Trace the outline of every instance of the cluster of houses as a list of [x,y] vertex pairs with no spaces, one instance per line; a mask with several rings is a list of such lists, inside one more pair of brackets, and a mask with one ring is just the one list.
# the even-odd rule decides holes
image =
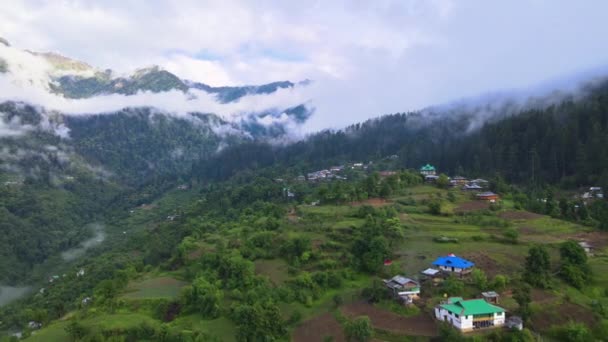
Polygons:
[[604,195],[601,187],[593,186],[594,187],[590,187],[588,191],[584,192],[581,196],[582,200],[597,199],[603,199]]
[[[474,179],[470,180],[461,176],[455,176],[453,177],[448,177],[451,186],[455,188],[459,186],[461,190],[471,192],[478,192],[475,197],[479,200],[487,201],[491,203],[494,203],[500,200],[500,197],[496,194],[487,190],[489,185],[488,181],[484,179]],[[424,176],[425,182],[430,183],[435,183],[439,177],[436,168],[430,164],[426,164],[420,168],[420,174]]]
[[[481,294],[482,298],[464,299],[460,297],[450,297],[438,304],[434,310],[435,319],[448,323],[463,332],[486,328],[507,327],[521,330],[523,326],[521,318],[514,316],[507,319],[505,309],[497,305],[499,296],[495,291],[488,291]],[[433,262],[431,267],[421,272],[423,276],[420,281],[432,280],[435,284],[447,276],[454,275],[458,277],[463,277],[470,273],[475,266],[473,262],[452,254],[439,257]],[[401,275],[397,275],[392,278],[383,281],[391,296],[405,304],[411,304],[420,298],[421,288],[419,281]]]
[[333,166],[328,169],[319,170],[308,173],[306,176],[302,175],[298,176],[297,179],[299,181],[305,181],[314,182],[334,179],[339,180],[346,180],[347,178],[341,174],[347,169],[356,170],[358,169],[363,170],[368,170],[369,165],[359,162],[346,165]]

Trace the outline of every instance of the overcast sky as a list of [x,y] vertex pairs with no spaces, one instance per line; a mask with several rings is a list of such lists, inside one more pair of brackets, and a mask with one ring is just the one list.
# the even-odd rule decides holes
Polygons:
[[155,63],[184,78],[215,85],[255,84],[280,80],[315,80],[315,85],[308,95],[318,109],[309,125],[310,129],[342,126],[382,114],[405,111],[496,90],[522,88],[549,80],[608,65],[608,20],[608,1],[507,0],[503,1],[472,0],[330,1],[178,1],[35,1],[0,1],[0,35],[18,47],[39,51],[52,51],[87,62],[93,66],[125,72]]

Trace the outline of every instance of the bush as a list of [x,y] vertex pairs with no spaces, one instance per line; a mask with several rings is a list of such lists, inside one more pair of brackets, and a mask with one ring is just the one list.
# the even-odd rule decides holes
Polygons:
[[451,276],[448,278],[443,282],[442,289],[446,293],[451,297],[454,296],[460,296],[463,294],[464,290],[464,283],[460,280],[454,277],[455,276]]
[[512,228],[508,229],[503,232],[503,235],[505,242],[512,244],[517,244],[519,235],[518,231]]
[[371,340],[373,334],[373,330],[370,319],[366,316],[362,316],[357,318],[353,320],[347,321],[344,328],[346,334],[349,341],[363,342]]
[[570,322],[564,326],[558,327],[552,329],[552,334],[557,340],[562,341],[575,342],[579,342],[594,341],[593,336],[585,325],[581,323]]
[[440,215],[441,213],[441,202],[439,201],[432,201],[428,204],[429,212],[432,215]]

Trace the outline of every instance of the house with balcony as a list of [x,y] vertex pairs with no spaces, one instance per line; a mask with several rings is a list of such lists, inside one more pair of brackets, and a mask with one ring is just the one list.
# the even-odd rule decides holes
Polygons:
[[463,332],[469,332],[477,329],[501,327],[505,324],[505,310],[498,306],[489,303],[483,299],[473,299],[465,300],[460,297],[453,297],[435,307],[434,311],[436,319],[440,321],[446,322]]
[[432,175],[436,175],[436,171],[435,167],[429,164],[426,164],[420,168],[420,173],[423,175],[427,176]]

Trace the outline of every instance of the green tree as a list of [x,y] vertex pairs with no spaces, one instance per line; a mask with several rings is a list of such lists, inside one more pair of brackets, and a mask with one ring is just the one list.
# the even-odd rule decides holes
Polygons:
[[464,290],[464,283],[460,280],[453,276],[450,276],[444,281],[442,285],[442,289],[447,295],[451,297],[454,296],[460,296],[463,294]]
[[251,304],[234,305],[231,315],[233,320],[237,325],[237,331],[236,336],[238,341],[271,341],[278,340],[285,338],[287,331],[280,310],[276,304],[270,301],[267,301],[262,303],[258,302]]
[[440,215],[442,206],[440,201],[438,200],[433,200],[429,202],[428,206],[429,210],[429,213],[433,215]]
[[517,244],[519,235],[518,231],[512,228],[509,228],[503,231],[504,240],[508,243],[513,244]]
[[553,331],[554,337],[560,341],[569,342],[582,342],[593,341],[594,339],[592,335],[587,326],[581,323],[571,322],[563,326],[558,328]]
[[192,285],[186,287],[182,290],[181,297],[181,302],[188,311],[196,312],[200,313],[203,317],[210,318],[217,318],[220,314],[221,308],[221,304],[223,297],[223,292],[216,285],[209,282],[203,277],[199,277],[193,281]]
[[592,278],[592,271],[587,262],[587,255],[584,249],[576,241],[570,240],[561,244],[560,249],[561,264],[560,271],[560,276],[567,282],[573,286],[580,289]]
[[551,277],[550,270],[551,272],[550,259],[547,251],[543,246],[537,245],[530,248],[525,264],[524,279],[525,281],[534,286],[542,288],[546,288],[549,286]]
[[493,290],[498,291],[503,291],[506,287],[509,282],[509,278],[507,276],[498,274],[500,275],[495,276],[492,282],[491,286]]
[[448,176],[442,173],[443,174],[440,174],[436,181],[437,188],[438,187],[442,189],[446,189],[449,187],[450,183]]
[[522,283],[514,290],[513,297],[519,305],[518,312],[524,321],[528,320],[531,314],[530,304],[531,302],[531,298],[530,293],[531,289],[529,285]]
[[365,342],[371,340],[373,336],[373,328],[370,320],[368,316],[362,316],[352,320],[346,322],[344,330],[347,337],[349,341],[361,342]]
[[488,286],[488,280],[486,275],[481,269],[475,268],[471,273],[471,277],[476,287],[480,290],[486,290]]

